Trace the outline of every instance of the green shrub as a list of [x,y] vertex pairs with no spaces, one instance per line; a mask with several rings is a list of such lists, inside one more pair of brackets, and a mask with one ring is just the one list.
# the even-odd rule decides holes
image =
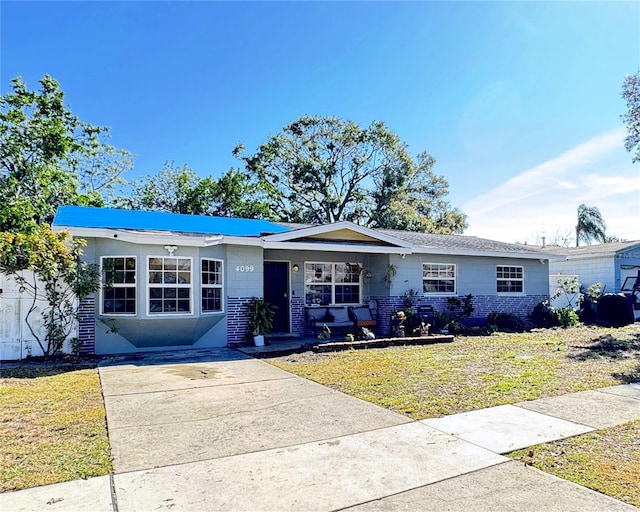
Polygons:
[[529,316],[529,318],[533,326],[546,328],[556,326],[558,325],[558,320],[554,310],[548,301],[544,300],[536,305]]
[[577,325],[579,322],[579,318],[577,313],[571,308],[569,307],[560,308],[555,310],[555,314],[557,322],[560,326],[564,328]]
[[523,332],[529,330],[531,327],[531,323],[525,319],[521,318],[513,313],[504,313],[492,312],[487,316],[487,321],[490,326],[494,326],[496,331],[497,330],[508,332]]

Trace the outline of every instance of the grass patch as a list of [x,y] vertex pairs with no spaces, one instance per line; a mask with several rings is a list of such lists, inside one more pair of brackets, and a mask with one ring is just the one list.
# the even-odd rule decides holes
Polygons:
[[450,344],[348,351],[318,354],[310,352],[269,359],[276,366],[346,393],[417,419],[436,417],[478,409],[625,383],[640,381],[640,333],[637,326],[632,325],[623,328],[609,329],[590,327],[544,330],[529,333],[497,334],[486,337],[460,337]]
[[30,363],[14,368],[0,370],[0,484],[0,492],[22,489],[30,487],[108,474],[112,469],[103,402],[97,368],[79,368],[61,363]]
[[540,445],[510,453],[510,457],[562,478],[590,488],[638,507],[640,506],[640,421],[634,421],[626,424],[596,431],[572,438]]

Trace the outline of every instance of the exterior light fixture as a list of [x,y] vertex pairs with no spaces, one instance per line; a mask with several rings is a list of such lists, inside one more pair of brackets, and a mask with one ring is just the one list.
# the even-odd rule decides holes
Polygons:
[[176,251],[178,247],[174,245],[165,245],[164,248],[166,249],[170,256],[173,256],[174,251]]
[[292,267],[292,271],[294,272],[298,272],[300,268],[298,264],[294,264]]

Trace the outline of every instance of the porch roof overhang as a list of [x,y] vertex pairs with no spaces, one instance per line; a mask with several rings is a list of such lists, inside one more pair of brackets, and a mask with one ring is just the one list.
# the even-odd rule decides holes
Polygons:
[[382,254],[395,254],[404,255],[412,253],[412,248],[408,247],[383,246],[364,244],[338,243],[290,242],[283,242],[263,241],[262,246],[265,249],[280,249],[306,251],[339,252],[359,253]]
[[316,251],[371,253],[382,254],[411,254],[413,250],[413,244],[388,234],[346,221],[342,221],[330,224],[306,227],[293,230],[287,232],[269,235],[262,238],[262,246],[266,249],[278,249]]

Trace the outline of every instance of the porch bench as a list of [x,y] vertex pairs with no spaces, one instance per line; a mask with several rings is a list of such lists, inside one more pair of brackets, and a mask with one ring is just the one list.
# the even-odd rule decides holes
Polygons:
[[349,311],[346,306],[320,306],[318,307],[305,307],[306,317],[306,326],[308,330],[314,333],[320,332],[325,325],[331,329],[338,328],[343,328],[347,329],[354,326],[355,322],[350,318]]
[[374,328],[377,326],[377,322],[376,318],[372,314],[372,312],[370,308],[366,306],[361,306],[359,307],[354,307],[350,308],[350,315],[354,321],[354,325],[361,327]]

